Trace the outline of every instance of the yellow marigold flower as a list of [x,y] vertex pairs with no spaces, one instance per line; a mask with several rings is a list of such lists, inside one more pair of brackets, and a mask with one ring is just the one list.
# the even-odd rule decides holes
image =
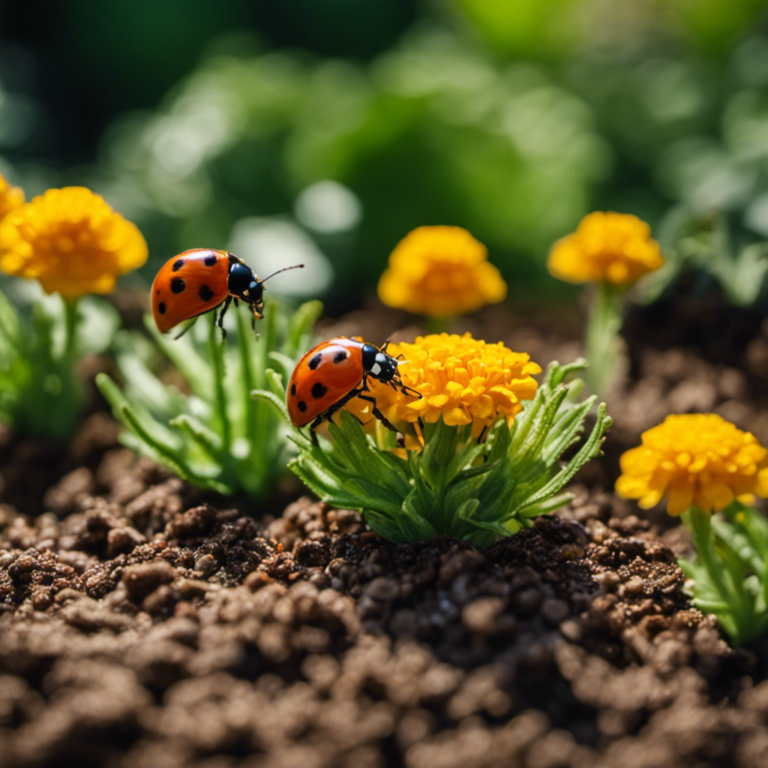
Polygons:
[[69,187],[61,189],[51,189],[8,214],[0,223],[0,270],[8,274],[38,280],[47,293],[58,292],[66,298],[75,298],[86,293],[104,294],[113,291],[117,277],[144,264],[148,255],[146,242],[137,227],[112,209],[102,197],[83,187]]
[[751,433],[742,431],[716,414],[700,415],[674,415],[667,417],[663,423],[643,433],[641,446],[625,452],[621,458],[622,474],[615,485],[617,493],[627,498],[639,499],[639,505],[646,509],[655,506],[665,495],[668,500],[667,511],[672,515],[680,515],[693,505],[707,512],[723,510],[736,498],[749,504],[753,495],[768,496],[768,452]]
[[[528,354],[513,352],[500,343],[491,344],[473,339],[468,332],[462,336],[443,333],[416,338],[414,343],[391,344],[386,352],[395,356],[403,355],[406,361],[398,368],[404,383],[422,394],[422,399],[406,396],[375,380],[369,379],[370,388],[379,408],[388,420],[395,425],[413,425],[421,418],[425,423],[435,423],[441,416],[447,425],[473,425],[472,434],[477,437],[502,414],[510,424],[522,409],[521,401],[533,399],[539,385],[531,376],[541,372],[541,368],[531,361]],[[370,418],[370,406],[356,399],[350,403],[350,409],[364,421]]]
[[0,220],[6,216],[7,214],[23,205],[25,201],[25,196],[23,190],[18,187],[12,187],[2,175],[0,175]]
[[390,256],[388,269],[383,273],[378,286],[378,295],[384,304],[418,314],[440,317],[471,312],[489,303],[496,303],[505,299],[507,287],[498,270],[487,261],[487,249],[467,231],[459,227],[443,226],[423,226],[409,233],[396,247]]
[[632,284],[645,274],[661,267],[664,262],[659,244],[652,238],[649,225],[633,215],[610,212],[593,212],[582,219],[576,231],[555,243],[551,250],[547,267],[553,276],[568,282],[579,283],[593,281],[601,281],[616,284]]

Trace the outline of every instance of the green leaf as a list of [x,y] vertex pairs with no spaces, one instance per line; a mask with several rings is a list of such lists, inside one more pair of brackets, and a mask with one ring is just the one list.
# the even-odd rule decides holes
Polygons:
[[[190,396],[162,382],[149,366],[152,355],[125,344],[116,357],[127,389],[121,394],[113,383],[101,383],[116,416],[133,434],[123,441],[161,462],[198,486],[226,493],[243,493],[256,500],[263,499],[287,468],[285,459],[294,453],[293,443],[307,448],[311,441],[290,426],[285,401],[284,377],[274,370],[267,370],[266,362],[271,359],[289,376],[296,359],[285,355],[290,352],[289,330],[295,322],[289,311],[270,301],[266,309],[258,340],[249,326],[247,312],[234,308],[237,330],[224,341],[212,314],[199,318],[197,327],[178,340],[159,334],[150,317],[144,320],[158,347],[188,381]],[[308,335],[318,305],[302,315],[299,331]],[[304,473],[321,472],[318,467]]]
[[410,542],[427,541],[436,537],[439,533],[432,524],[422,516],[419,509],[420,505],[420,498],[412,493],[404,500],[402,508],[402,513],[398,519],[400,527]]
[[222,441],[219,435],[218,435],[192,416],[186,415],[182,415],[170,421],[170,426],[179,428],[204,449],[207,453],[213,457],[217,457],[221,452],[223,448]]
[[189,383],[193,392],[205,400],[209,399],[213,390],[213,374],[208,360],[199,353],[192,340],[191,335],[195,332],[195,328],[180,339],[175,339],[164,335],[159,332],[151,316],[147,315],[144,318],[144,325],[148,330],[158,346]]
[[570,482],[581,467],[599,452],[603,436],[611,424],[610,417],[607,417],[605,404],[601,403],[598,411],[596,423],[588,439],[577,453],[563,469],[559,472],[536,493],[529,498],[525,506],[541,501],[557,493],[566,483]]
[[577,438],[578,434],[582,431],[585,418],[592,409],[597,399],[593,396],[568,412],[554,425],[547,437],[546,445],[541,452],[541,459],[546,467],[550,467]]
[[410,543],[410,539],[403,531],[395,520],[374,510],[368,509],[363,509],[362,514],[365,521],[377,534],[390,541],[397,544],[403,544]]
[[278,397],[275,393],[262,390],[254,390],[250,395],[255,399],[262,400],[268,403],[282,416],[284,420],[288,422],[289,418],[286,406],[283,398]]
[[566,505],[574,498],[574,494],[570,493],[565,493],[556,495],[542,501],[527,505],[519,509],[517,513],[520,517],[527,518],[533,518],[545,514],[549,514]]
[[322,312],[323,306],[321,302],[315,300],[304,303],[292,315],[286,353],[294,357],[298,356],[309,348],[309,342],[313,327]]

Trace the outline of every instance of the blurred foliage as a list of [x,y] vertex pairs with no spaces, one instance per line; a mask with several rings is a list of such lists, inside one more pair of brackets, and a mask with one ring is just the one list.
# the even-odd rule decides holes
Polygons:
[[705,52],[716,55],[723,53],[759,19],[766,6],[765,0],[667,0],[661,3],[650,0],[625,0],[620,3],[602,0],[455,0],[454,3],[488,43],[510,54],[532,58],[555,57],[559,58],[598,44],[617,46],[632,42],[643,36],[678,38]]
[[77,369],[77,362],[87,355],[104,353],[108,350],[121,321],[118,312],[102,298],[87,296],[77,302],[66,303],[59,295],[44,296],[38,286],[28,281],[3,279],[0,294],[0,424],[7,425],[20,435],[64,442],[72,436],[82,416],[84,395]]
[[[671,206],[698,220],[724,214],[737,252],[768,237],[768,39],[760,33],[768,5],[765,0],[628,0],[619,4],[601,0],[450,0],[421,6],[421,19],[395,41],[416,14],[414,1],[379,0],[359,7],[348,0],[269,2],[252,7],[237,3],[219,15],[206,0],[179,26],[167,47],[160,43],[174,16],[173,2],[163,2],[150,38],[144,11],[129,14],[124,0],[116,0],[115,7],[95,10],[90,31],[81,30],[87,7],[59,12],[62,22],[83,44],[77,62],[104,66],[86,80],[89,94],[111,81],[110,102],[135,103],[138,84],[157,74],[146,93],[155,92],[197,57],[199,62],[151,112],[125,112],[104,135],[97,165],[66,170],[62,182],[90,184],[142,227],[154,256],[144,273],[146,280],[169,255],[192,245],[232,248],[262,275],[296,255],[312,266],[304,272],[305,297],[324,293],[332,311],[359,305],[364,291],[373,289],[392,248],[410,230],[422,224],[451,224],[467,228],[487,246],[515,296],[568,295],[547,276],[543,266],[547,248],[592,209],[632,212],[656,226]],[[0,128],[0,153],[11,159],[44,119],[21,90],[8,95],[27,104]],[[10,179],[34,191],[41,169],[22,162]],[[134,65],[137,40],[153,42],[151,56]],[[3,139],[13,121],[27,127],[15,130],[13,147]],[[110,46],[118,26],[124,39]]]
[[[490,247],[492,258],[510,278],[541,282],[545,275],[535,257],[588,209],[591,188],[609,172],[612,152],[595,128],[593,115],[583,101],[555,84],[543,70],[529,64],[497,65],[447,32],[431,30],[412,35],[398,49],[379,58],[367,70],[343,61],[313,61],[302,56],[277,53],[213,56],[185,81],[156,115],[129,117],[114,128],[105,144],[106,192],[152,238],[157,261],[189,244],[225,244],[240,220],[257,213],[282,217],[303,227],[332,262],[336,273],[335,289],[341,293],[375,285],[391,249],[405,233],[421,224],[448,222],[465,227]],[[335,180],[337,201],[320,194],[312,206],[308,189]],[[238,254],[261,272],[260,256],[242,245]]]

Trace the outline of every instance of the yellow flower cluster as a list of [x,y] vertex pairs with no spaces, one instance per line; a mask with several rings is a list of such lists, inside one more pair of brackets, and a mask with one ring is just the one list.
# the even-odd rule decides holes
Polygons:
[[[511,423],[522,408],[521,401],[533,399],[539,385],[531,376],[541,372],[541,368],[525,354],[513,352],[500,343],[492,344],[473,339],[468,332],[462,336],[443,334],[417,337],[414,343],[391,344],[386,352],[394,356],[403,355],[406,361],[398,368],[404,383],[422,394],[422,399],[404,395],[373,379],[369,379],[371,391],[376,398],[378,407],[391,423],[402,426],[405,431],[421,419],[426,423],[434,423],[442,416],[446,425],[473,425],[472,432],[476,438],[502,414]],[[349,409],[365,420],[362,414],[370,410],[356,398]]]
[[0,175],[0,220],[2,220],[7,214],[23,205],[25,201],[24,191],[18,187],[12,187],[2,175]]
[[645,509],[653,507],[665,496],[668,500],[667,511],[672,515],[680,515],[693,505],[707,512],[723,510],[736,498],[748,503],[753,495],[768,497],[768,452],[751,433],[742,431],[715,414],[699,415],[674,415],[667,417],[663,423],[643,433],[641,446],[627,451],[621,458],[622,474],[615,486],[619,495],[640,500],[639,505]]
[[506,295],[506,285],[497,269],[487,261],[487,249],[468,232],[462,228],[446,226],[422,226],[411,232],[397,246],[390,256],[388,269],[383,273],[378,286],[378,294],[382,302],[389,306],[433,317],[443,317],[471,312],[487,304],[502,301]]
[[568,282],[578,283],[594,281],[622,285],[632,284],[645,274],[661,267],[664,262],[659,244],[652,238],[649,225],[633,215],[610,212],[593,212],[582,219],[576,231],[555,243],[551,250],[547,267],[553,276]]
[[144,264],[148,255],[147,245],[138,228],[113,210],[102,197],[85,188],[69,187],[61,189],[52,189],[10,212],[0,223],[0,270],[8,274],[38,280],[47,293],[59,292],[65,298],[75,298],[86,293],[109,294],[114,288],[117,277]]

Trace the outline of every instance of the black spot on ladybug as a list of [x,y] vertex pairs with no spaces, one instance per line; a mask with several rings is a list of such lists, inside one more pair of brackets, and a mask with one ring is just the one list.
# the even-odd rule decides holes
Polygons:
[[316,382],[313,386],[311,392],[313,399],[320,399],[325,396],[328,390],[322,383]]
[[302,412],[306,412],[307,408],[307,404],[303,401],[299,401],[297,405],[299,410]]
[[186,285],[185,281],[181,278],[174,278],[171,282],[171,289],[174,294],[178,294],[182,293],[185,289]]
[[295,396],[296,394],[296,383],[292,384],[290,392],[291,396]]
[[340,351],[334,356],[333,360],[334,364],[338,364],[342,362],[347,358],[348,354],[346,351]]
[[212,254],[204,258],[204,262],[205,266],[211,267],[216,265],[217,261],[217,259],[216,255]]
[[308,366],[311,370],[315,370],[319,365],[322,359],[322,353],[318,353],[313,356],[308,362]]
[[165,314],[166,310],[166,306],[164,302],[160,302],[158,306],[158,310],[160,314]]
[[202,285],[198,292],[199,296],[204,302],[208,302],[213,298],[214,294],[213,290],[207,285]]
[[175,272],[179,271],[184,265],[184,263],[185,263],[183,259],[179,259],[173,264],[172,271]]

